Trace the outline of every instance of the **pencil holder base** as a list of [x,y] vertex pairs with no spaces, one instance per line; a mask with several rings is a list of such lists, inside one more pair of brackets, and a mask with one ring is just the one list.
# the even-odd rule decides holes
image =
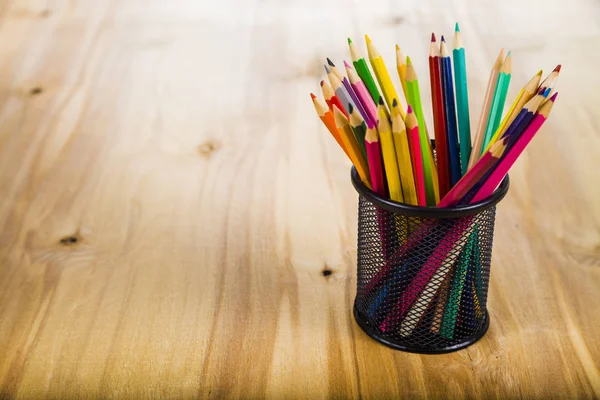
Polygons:
[[489,315],[487,311],[485,313],[485,320],[480,330],[472,336],[461,343],[455,344],[445,347],[439,347],[434,349],[430,348],[411,345],[405,343],[385,336],[380,333],[369,324],[368,319],[362,317],[356,306],[353,306],[354,318],[361,329],[370,337],[378,342],[396,350],[414,353],[427,354],[442,354],[457,351],[467,347],[473,344],[483,337],[489,328]]

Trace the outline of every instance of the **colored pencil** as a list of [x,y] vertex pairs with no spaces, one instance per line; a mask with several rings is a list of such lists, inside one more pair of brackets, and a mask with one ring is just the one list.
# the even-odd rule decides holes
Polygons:
[[400,114],[397,101],[394,101],[392,107],[392,132],[398,165],[404,200],[407,204],[418,205],[418,203],[411,158],[408,136],[405,123]]
[[501,137],[501,138],[508,137],[509,139],[509,147],[517,136],[519,132],[523,132],[533,119],[538,109],[546,99],[546,97],[549,93],[549,90],[540,89],[537,95],[528,101],[522,108],[517,116]]
[[398,166],[392,134],[391,127],[385,112],[383,101],[380,97],[380,103],[378,109],[378,130],[380,138],[381,148],[385,170],[385,175],[387,179],[387,184],[390,196],[393,201],[402,202],[404,201],[399,175]]
[[440,202],[437,207],[441,208],[454,206],[473,188],[498,161],[507,148],[508,138],[504,138],[493,145],[491,149],[484,154],[478,161],[461,179],[448,193]]
[[313,102],[314,107],[319,117],[327,128],[338,144],[342,149],[348,157],[350,156],[342,141],[336,126],[334,117],[332,111],[319,99],[315,95],[311,93],[311,97]]
[[353,98],[347,90],[343,83],[336,74],[332,71],[328,65],[324,65],[330,84],[336,95],[340,101],[343,107],[346,111],[346,114],[349,115],[349,104],[356,108],[356,105]]
[[439,194],[441,198],[450,190],[450,183],[448,153],[448,147],[447,143],[443,97],[443,92],[440,71],[439,49],[436,43],[435,33],[432,33],[431,38],[429,60],[430,81],[432,102],[437,161],[437,168],[439,184]]
[[380,95],[381,96],[374,79],[364,58],[359,52],[355,44],[348,37],[348,41],[350,52],[354,67],[358,75],[364,83],[367,88],[372,99],[376,104],[379,100]]
[[386,188],[384,183],[381,148],[379,138],[377,131],[374,127],[369,127],[366,132],[365,141],[370,177],[372,185],[372,190],[380,196],[386,196]]
[[349,120],[350,126],[355,137],[366,160],[367,156],[365,142],[365,137],[367,129],[367,126],[361,115],[357,111],[350,103],[349,108]]
[[327,62],[330,69],[342,83],[343,86],[346,92],[352,100],[352,104],[358,111],[365,120],[370,120],[357,96],[352,87],[350,82],[328,57]]
[[377,107],[370,95],[367,88],[354,69],[344,60],[344,63],[350,83],[359,101],[362,105],[365,112],[368,117],[365,121],[369,127],[374,127],[377,123]]
[[561,65],[560,64],[555,67],[555,69],[541,82],[540,87],[541,88],[549,88],[553,89],[554,87],[555,82],[559,75],[561,69]]
[[420,140],[419,129],[417,119],[410,104],[407,109],[407,113],[405,121],[409,140],[409,146],[414,174],[414,178],[417,196],[417,201],[419,206],[426,206],[427,204],[425,188],[425,182],[423,170],[423,165],[422,154],[420,146],[421,141]]
[[[443,317],[441,329],[441,335],[452,340],[453,337],[462,296],[465,285],[465,281],[474,245],[475,235],[471,234],[469,239],[458,258],[456,268],[452,282],[449,296]],[[468,287],[467,291],[471,289]]]
[[491,139],[493,134],[499,126],[506,98],[511,77],[511,69],[512,61],[511,52],[509,51],[504,61],[498,77],[493,99],[487,124],[484,139],[482,146],[482,152],[487,146]]
[[338,107],[344,114],[347,118],[348,115],[346,111],[338,97],[336,96],[334,91],[332,87],[325,81],[321,80],[320,84],[324,98],[329,108],[333,114],[333,109],[334,105]]
[[483,141],[488,120],[490,110],[499,72],[502,66],[504,58],[504,49],[502,49],[499,54],[494,64],[489,77],[482,110],[480,116],[476,133],[474,137],[474,140],[469,161],[468,168],[471,168],[479,158],[483,147]]
[[354,135],[351,130],[348,120],[342,112],[337,106],[334,106],[334,116],[339,135],[344,145],[347,150],[351,161],[355,167],[362,181],[371,189],[368,168],[364,157]]
[[397,70],[405,98],[408,102],[408,98],[406,84],[406,71],[407,67],[406,60],[406,56],[402,52],[399,46],[396,43],[396,54]]
[[456,116],[456,109],[452,76],[452,68],[450,58],[444,37],[442,34],[440,44],[440,68],[443,91],[447,138],[448,142],[448,153],[450,176],[450,183],[451,187],[457,183],[461,176],[461,164],[460,151],[458,137],[458,130]]
[[472,199],[471,204],[480,201],[490,196],[500,184],[514,163],[547,119],[557,97],[558,93],[555,93],[550,99],[542,105],[531,123],[521,135],[498,164],[492,173]]
[[455,26],[454,47],[453,51],[454,71],[454,76],[456,88],[456,99],[460,149],[461,171],[461,176],[465,174],[467,170],[471,149],[470,117],[469,108],[465,50],[462,44],[460,29],[457,21]]
[[421,143],[420,144],[423,162],[423,170],[425,181],[426,197],[427,205],[431,206],[435,206],[439,200],[439,194],[437,170],[433,159],[433,155],[422,108],[420,92],[416,71],[409,56],[406,61],[406,85],[408,97],[407,102],[412,108],[417,119]]
[[467,242],[470,235],[468,228],[472,225],[473,216],[463,218],[449,231],[445,234],[440,243],[433,251],[410,285],[402,294],[391,314],[382,322],[380,329],[384,332],[390,327],[394,326],[398,320],[402,320],[400,327],[400,335],[405,336],[410,335],[422,317],[446,276]]
[[537,74],[522,88],[494,134],[484,151],[488,151],[491,146],[498,140],[518,115],[523,106],[537,93],[542,74],[542,70],[539,70]]
[[393,99],[397,99],[402,117],[405,118],[405,114],[402,108],[389,74],[383,59],[378,51],[367,35],[365,35],[369,59],[380,87],[383,93],[383,95],[388,106],[391,110]]

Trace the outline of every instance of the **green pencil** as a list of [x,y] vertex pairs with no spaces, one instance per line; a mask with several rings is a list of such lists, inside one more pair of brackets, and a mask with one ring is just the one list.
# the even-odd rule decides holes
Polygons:
[[482,150],[486,148],[500,123],[505,102],[511,77],[511,52],[508,52],[507,56],[499,73],[490,111],[489,117],[486,128]]
[[461,176],[466,173],[471,150],[471,144],[470,121],[467,82],[465,52],[463,47],[458,23],[456,23],[455,32],[453,56],[454,66],[454,74],[457,105],[457,113],[459,132],[461,171]]
[[445,309],[441,327],[440,334],[444,337],[451,339],[453,338],[455,328],[462,296],[464,291],[466,290],[468,295],[471,288],[469,287],[465,289],[465,280],[474,245],[475,235],[472,233],[457,260],[456,269],[451,286],[450,293]]
[[364,58],[360,54],[355,44],[348,37],[348,42],[353,63],[355,69],[357,73],[366,86],[369,93],[375,103],[378,104],[379,99],[381,96],[374,79]]
[[407,102],[413,109],[418,121],[420,143],[423,160],[423,169],[425,182],[426,198],[426,202],[428,206],[435,206],[439,201],[439,197],[437,173],[433,159],[428,135],[422,108],[419,86],[416,72],[409,56],[406,59],[406,74]]
[[366,123],[358,111],[350,104],[349,107],[349,120],[350,126],[354,135],[365,158],[365,159],[369,159],[367,157],[365,141],[365,137],[367,129]]

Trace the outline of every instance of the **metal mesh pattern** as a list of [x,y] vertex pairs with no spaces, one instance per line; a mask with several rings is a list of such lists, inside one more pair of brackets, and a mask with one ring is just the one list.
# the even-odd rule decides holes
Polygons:
[[358,216],[358,277],[355,316],[357,321],[366,332],[389,345],[409,351],[432,353],[449,351],[473,342],[485,332],[488,323],[486,307],[496,207],[492,206],[471,216],[442,219],[407,216],[382,209],[360,194]]

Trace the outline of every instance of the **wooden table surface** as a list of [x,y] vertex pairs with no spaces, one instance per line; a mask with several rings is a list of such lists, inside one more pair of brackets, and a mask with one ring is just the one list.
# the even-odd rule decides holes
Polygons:
[[[599,87],[600,3],[589,0],[410,2],[383,1],[185,0],[41,0],[0,1],[0,398],[345,398],[600,398],[600,193],[598,177],[600,156]],[[460,21],[467,53],[472,118],[477,119],[490,67],[501,46],[512,50],[514,58],[510,98],[541,66],[547,72],[561,62],[560,98],[547,125],[515,166],[509,196],[499,205],[489,300],[492,327],[482,340],[466,350],[437,357],[392,351],[367,337],[350,316],[356,281],[356,194],[349,180],[349,163],[314,114],[308,92],[318,93],[324,58],[348,59],[346,36],[352,36],[364,52],[362,34],[368,32],[392,67],[396,41],[411,57],[422,77],[422,93],[429,93],[426,58],[430,31],[451,34],[455,20]]]

